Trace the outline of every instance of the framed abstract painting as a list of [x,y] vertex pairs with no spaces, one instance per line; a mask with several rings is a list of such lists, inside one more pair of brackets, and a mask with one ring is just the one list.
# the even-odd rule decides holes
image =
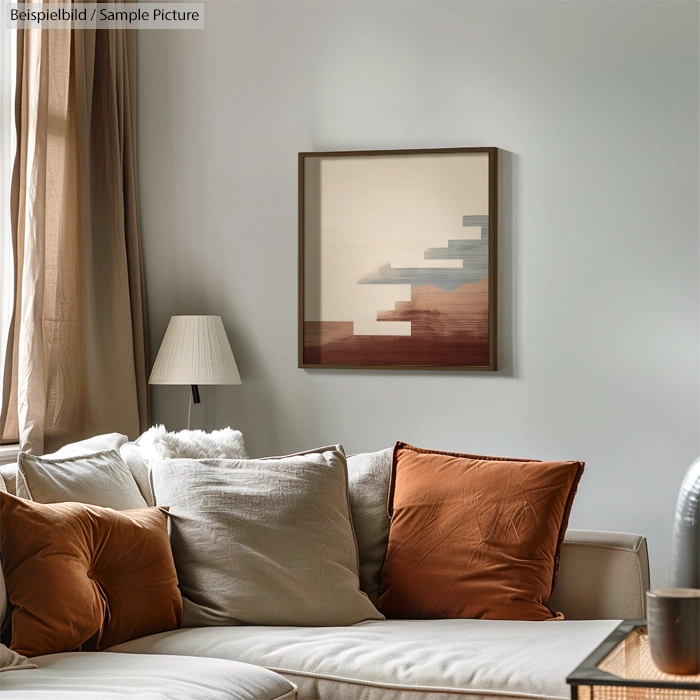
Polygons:
[[305,368],[496,370],[497,148],[486,148],[299,153],[299,366]]

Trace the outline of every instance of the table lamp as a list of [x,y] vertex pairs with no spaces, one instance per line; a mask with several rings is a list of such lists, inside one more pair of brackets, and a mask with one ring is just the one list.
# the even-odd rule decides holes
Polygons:
[[220,316],[206,315],[176,315],[171,318],[154,364],[149,380],[149,384],[174,385],[191,385],[191,399],[188,404],[188,430],[190,427],[191,402],[200,403],[199,385],[237,385],[242,383],[230,344]]

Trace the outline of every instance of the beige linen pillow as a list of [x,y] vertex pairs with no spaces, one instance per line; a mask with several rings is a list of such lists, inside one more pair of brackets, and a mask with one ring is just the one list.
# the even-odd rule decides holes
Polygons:
[[156,503],[169,505],[172,548],[184,603],[184,627],[240,624],[294,626],[340,626],[383,617],[359,589],[357,552],[348,505],[346,459],[340,445],[282,458],[258,460],[199,460],[183,459],[152,462],[151,473]]
[[121,510],[143,508],[147,506],[130,471],[116,450],[109,450],[86,455],[60,458],[38,457],[22,452],[18,456],[17,496],[46,504],[64,502],[77,502]]
[[356,454],[348,457],[348,490],[353,523],[358,546],[360,587],[368,596],[373,603],[377,600],[381,586],[382,571],[388,542],[390,521],[388,514],[388,496],[392,467],[393,447],[376,452]]
[[11,650],[3,644],[0,644],[0,672],[5,672],[13,670],[32,669],[38,668],[37,664],[28,661],[27,657],[19,654]]

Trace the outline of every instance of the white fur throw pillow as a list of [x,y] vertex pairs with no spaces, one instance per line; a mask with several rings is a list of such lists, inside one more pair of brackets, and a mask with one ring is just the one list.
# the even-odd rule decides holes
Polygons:
[[184,430],[177,432],[167,432],[163,425],[156,425],[141,435],[137,442],[141,450],[142,458],[148,461],[155,460],[184,458],[191,459],[247,459],[242,432],[228,428],[207,432],[200,430]]

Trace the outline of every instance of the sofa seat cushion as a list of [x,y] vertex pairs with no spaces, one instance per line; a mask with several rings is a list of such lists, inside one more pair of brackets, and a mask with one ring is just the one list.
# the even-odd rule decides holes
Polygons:
[[143,700],[287,700],[295,697],[295,689],[292,683],[276,674],[252,665],[216,659],[200,659],[143,655],[126,656],[96,652],[76,652],[35,657],[32,661],[38,665],[37,669],[19,670],[2,674],[2,700],[116,700],[124,698],[137,698]]
[[457,619],[428,621],[392,620],[367,622],[343,628],[226,627],[182,629],[136,640],[111,648],[116,652],[192,655],[229,659],[260,665],[280,673],[298,686],[298,697],[305,700],[328,698],[372,700],[433,700],[515,698],[565,699],[570,697],[565,678],[617,625],[618,621],[552,621],[542,622]]

